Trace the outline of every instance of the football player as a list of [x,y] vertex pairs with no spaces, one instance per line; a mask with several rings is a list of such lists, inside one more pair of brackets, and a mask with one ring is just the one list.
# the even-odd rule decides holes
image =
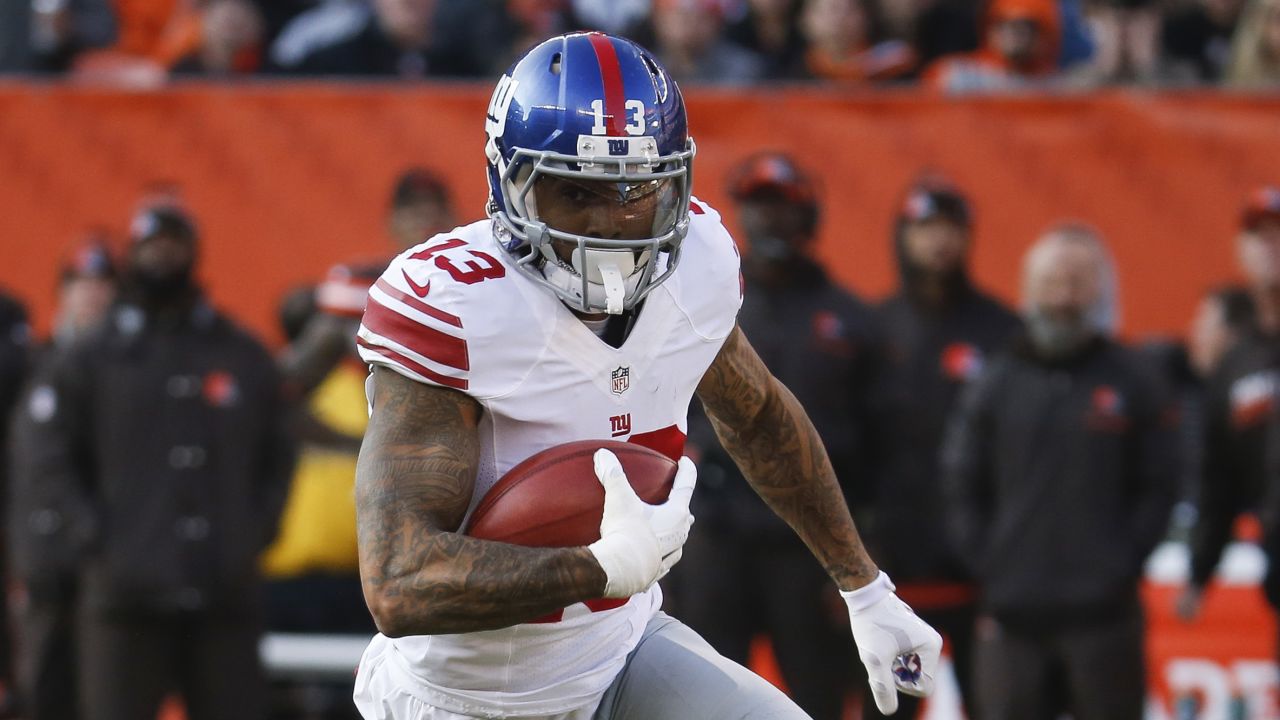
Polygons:
[[919,695],[931,692],[942,640],[902,602],[862,546],[818,435],[791,393],[771,376],[735,323],[742,294],[737,249],[714,210],[690,195],[694,151],[681,92],[653,56],[632,42],[597,32],[552,38],[529,51],[499,80],[488,110],[485,147],[490,191],[489,218],[432,238],[397,257],[371,289],[358,340],[363,358],[374,367],[368,383],[371,417],[357,472],[358,533],[364,594],[380,630],[361,660],[355,702],[367,720],[421,718],[804,718],[803,712],[767,682],[721,656],[686,626],[660,612],[659,579],[677,560],[693,519],[687,510],[694,479],[692,462],[682,459],[670,500],[650,507],[635,497],[614,455],[597,452],[595,468],[606,494],[600,541],[581,548],[530,548],[467,537],[467,514],[506,471],[536,452],[577,439],[616,439],[640,444],[680,458],[690,401],[697,393],[723,445],[759,494],[802,538],[841,590],[879,708],[891,714],[899,691]]

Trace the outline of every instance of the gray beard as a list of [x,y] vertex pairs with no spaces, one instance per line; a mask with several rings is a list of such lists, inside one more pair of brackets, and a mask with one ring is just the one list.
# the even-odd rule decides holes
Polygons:
[[1095,332],[1083,317],[1071,323],[1032,312],[1026,317],[1026,325],[1030,341],[1038,353],[1047,358],[1060,358],[1068,356],[1082,348],[1095,337]]

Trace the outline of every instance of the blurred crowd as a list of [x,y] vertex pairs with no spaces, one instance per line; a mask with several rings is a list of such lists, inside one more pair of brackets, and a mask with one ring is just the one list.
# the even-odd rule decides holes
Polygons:
[[1218,85],[1243,88],[1280,85],[1280,0],[11,0],[0,5],[0,72],[38,73],[132,86],[154,86],[171,78],[269,76],[353,76],[399,78],[490,78],[539,40],[570,30],[591,29],[626,35],[651,48],[681,83],[738,84],[796,81],[851,87],[922,85],[947,93],[1104,86],[1113,84]]
[[[1191,571],[1176,612],[1193,620],[1239,515],[1262,519],[1264,551],[1278,553],[1276,383],[1280,365],[1280,188],[1264,188],[1242,200],[1235,248],[1246,284],[1209,289],[1184,342],[1124,343],[1117,336],[1121,290],[1106,238],[1078,218],[1028,231],[1018,307],[1009,307],[977,286],[968,272],[979,208],[947,178],[925,171],[903,191],[890,238],[901,283],[888,297],[871,301],[835,284],[813,253],[823,214],[822,190],[810,173],[785,154],[763,152],[743,158],[726,182],[743,249],[746,298],[738,320],[764,361],[805,406],[822,436],[869,547],[904,599],[945,635],[967,717],[1000,720],[1140,718],[1147,686],[1141,585],[1145,559],[1163,538],[1190,539]],[[430,170],[414,167],[389,183],[385,255],[346,261],[283,296],[277,310],[286,345],[273,354],[215,307],[196,281],[203,236],[179,188],[159,185],[141,199],[121,248],[94,231],[64,257],[52,333],[31,339],[20,302],[0,296],[0,400],[11,417],[4,468],[8,623],[0,623],[0,717],[106,720],[153,718],[166,697],[181,695],[190,718],[354,718],[348,682],[268,683],[257,649],[262,632],[369,635],[374,631],[358,582],[353,481],[367,410],[355,336],[368,291],[392,255],[456,224],[448,186]],[[728,657],[746,663],[756,638],[767,635],[788,690],[816,720],[844,719],[859,688],[842,605],[821,568],[784,524],[752,493],[694,404],[686,451],[699,464],[698,527],[667,582],[670,608]],[[1280,573],[1272,572],[1263,589],[1280,603]],[[904,697],[900,717],[919,717],[918,703]],[[860,717],[880,716],[868,700]]]

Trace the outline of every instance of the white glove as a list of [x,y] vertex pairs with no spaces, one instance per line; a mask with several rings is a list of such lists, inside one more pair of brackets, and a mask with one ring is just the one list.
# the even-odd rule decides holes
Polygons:
[[940,634],[916,616],[910,608],[894,594],[895,587],[882,571],[872,583],[853,591],[840,591],[848,607],[852,633],[862,662],[866,666],[870,688],[879,711],[886,715],[894,714],[898,707],[897,691],[920,697],[927,696],[932,692],[942,644]]
[[616,456],[608,450],[601,449],[594,455],[595,471],[605,490],[605,497],[600,539],[588,546],[607,577],[604,598],[626,598],[645,590],[666,574],[679,559],[693,521],[689,506],[696,480],[696,467],[687,457],[681,459],[668,500],[660,505],[649,505],[639,498],[631,486]]

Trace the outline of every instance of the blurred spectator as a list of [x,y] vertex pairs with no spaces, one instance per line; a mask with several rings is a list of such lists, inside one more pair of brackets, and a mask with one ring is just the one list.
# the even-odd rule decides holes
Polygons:
[[30,42],[31,8],[27,2],[0,2],[0,74],[25,72],[32,69],[32,62]]
[[95,233],[75,250],[64,265],[60,275],[59,297],[54,317],[52,337],[54,346],[68,347],[96,327],[115,298],[117,287],[117,274],[112,254],[103,237]]
[[1095,53],[1095,43],[1086,20],[1084,6],[1091,6],[1092,0],[1057,0],[1061,16],[1062,28],[1058,60],[1059,69],[1068,69],[1089,61]]
[[615,34],[630,35],[635,28],[643,23],[650,14],[652,0],[571,0],[573,12],[584,28]]
[[1161,43],[1165,60],[1165,75],[1171,79],[1189,81],[1218,82],[1223,76],[1231,58],[1231,42],[1240,17],[1243,0],[1189,0],[1173,11],[1165,18],[1161,35]]
[[200,39],[197,47],[189,54],[175,63],[174,72],[185,74],[205,74],[218,76],[253,73],[261,66],[265,32],[264,20],[257,7],[247,0],[210,0],[200,9]]
[[[884,358],[871,385],[874,394],[872,436],[866,498],[855,492],[854,508],[871,516],[858,518],[881,568],[893,576],[899,592],[918,614],[947,637],[962,698],[969,703],[976,592],[962,562],[955,556],[945,530],[946,506],[940,495],[940,451],[946,423],[962,389],[982,372],[987,356],[1010,342],[1020,323],[1014,313],[973,285],[968,272],[974,222],[968,201],[956,188],[937,178],[925,178],[909,187],[896,222],[893,240],[901,287],[876,310],[885,336]],[[920,702],[905,696],[900,699],[900,715],[915,718]],[[876,717],[873,703],[865,702],[864,717]]]
[[549,37],[573,31],[578,28],[579,24],[572,14],[570,0],[506,0],[506,9],[508,19],[513,27],[512,38],[507,47],[507,63],[513,62],[528,50]]
[[904,76],[912,70],[916,62],[915,53],[908,44],[899,40],[879,42],[880,27],[877,8],[872,0],[806,0],[800,24],[807,44],[804,60],[804,74],[816,79],[858,83],[879,82]]
[[258,654],[261,614],[257,555],[273,537],[292,462],[291,444],[283,425],[278,376],[265,349],[207,303],[195,280],[198,237],[191,219],[176,208],[152,208],[138,215],[133,225],[121,297],[100,328],[39,367],[27,407],[19,416],[27,441],[17,448],[17,469],[56,503],[64,546],[49,549],[79,563],[78,662],[81,709],[86,720],[132,720],[155,717],[162,698],[174,691],[182,693],[190,718],[261,718],[264,714],[264,682]]
[[1227,70],[1225,79],[1228,84],[1239,87],[1280,87],[1280,0],[1249,0],[1232,42],[1230,65]]
[[[476,77],[487,73],[495,60],[506,55],[505,48],[492,46],[493,19],[500,6],[488,3],[441,0],[371,0],[369,8],[336,6],[334,10],[320,9],[325,15],[318,17],[333,24],[302,16],[296,22],[310,22],[312,36],[304,39],[293,38],[294,47],[272,53],[284,70],[298,74],[376,76],[411,78],[432,77]],[[280,42],[291,36],[287,27]]]
[[262,16],[264,28],[265,46],[269,46],[281,32],[286,25],[299,15],[332,0],[255,0],[255,4]]
[[[23,586],[23,599],[13,615],[18,636],[17,681],[25,716],[33,720],[73,720],[79,716],[77,706],[75,624],[77,564],[61,550],[68,543],[57,497],[51,497],[41,477],[19,471],[10,490],[9,525],[11,577]],[[110,251],[100,239],[93,238],[75,250],[62,268],[52,339],[35,363],[41,366],[96,331],[115,299],[117,278]],[[35,427],[27,421],[15,422],[15,443],[25,447],[39,439],[29,435]],[[48,396],[33,392],[27,399],[28,412],[36,412]]]
[[979,27],[978,23],[983,3],[979,0],[908,0],[904,2],[883,2],[880,6],[884,13],[888,36],[906,41],[915,49],[917,57],[917,70],[927,66],[944,55],[972,52],[980,46]]
[[280,29],[272,43],[268,55],[269,67],[278,70],[288,70],[296,67],[306,57],[319,49],[358,34],[368,21],[370,12],[366,3],[361,0],[323,0],[314,7],[296,15]]
[[1094,42],[1094,55],[1085,72],[1091,81],[1106,83],[1129,82],[1147,82],[1154,79],[1158,69],[1161,21],[1160,9],[1156,0],[1093,0],[1088,12],[1088,19]]
[[109,48],[81,53],[75,58],[72,68],[80,80],[128,87],[145,88],[157,87],[165,82],[169,70],[181,59],[195,52],[201,41],[201,17],[199,0],[113,0],[118,29],[116,43]]
[[761,57],[724,39],[722,7],[717,0],[655,0],[652,15],[654,38],[653,52],[679,83],[693,83],[745,84],[760,79],[766,71]]
[[[1170,342],[1148,342],[1141,349],[1150,361],[1154,375],[1165,383],[1180,408],[1179,443],[1181,466],[1178,488],[1178,502],[1173,513],[1170,539],[1186,543],[1197,521],[1197,503],[1202,483],[1205,435],[1205,398],[1206,384],[1223,357],[1237,342],[1255,330],[1256,317],[1253,299],[1246,288],[1223,286],[1210,291],[1204,295],[1190,326],[1185,346]],[[1199,612],[1200,594],[1195,592],[1182,592],[1175,602],[1175,614],[1183,620],[1193,620]]]
[[789,77],[802,65],[805,44],[799,28],[799,20],[802,0],[746,0],[739,13],[727,20],[724,33],[726,39],[757,54],[764,60],[763,79],[781,79]]
[[[981,611],[974,681],[979,717],[990,720],[1051,720],[1067,710],[1079,719],[1132,720],[1143,716],[1145,693],[1143,618],[1138,592],[1145,558],[1164,535],[1177,465],[1169,450],[1175,442],[1168,412],[1133,353],[1110,340],[1114,323],[1115,274],[1107,251],[1093,231],[1073,226],[1051,231],[1027,252],[1023,272],[1026,333],[1012,351],[997,356],[963,399],[948,436],[944,460],[948,506],[956,543],[977,572]],[[1058,707],[1056,689],[1065,690],[1065,707]]]
[[[356,545],[354,491],[355,464],[368,416],[363,384],[368,372],[358,358],[354,339],[367,292],[386,264],[336,265],[316,289],[313,312],[301,322],[298,334],[292,339],[284,368],[291,386],[297,380],[286,373],[307,364],[324,364],[307,372],[323,376],[314,388],[294,388],[305,392],[294,423],[296,437],[303,442],[276,540],[263,556],[263,570],[268,579],[269,628],[285,632],[334,632],[371,633],[375,631],[364,603],[359,577]],[[346,352],[334,359],[301,357],[318,345],[301,345],[315,335],[307,329],[314,323],[326,321],[320,315],[345,328]]]
[[[30,328],[25,307],[15,299],[0,291],[0,483],[5,493],[2,501],[7,511],[13,479],[10,475],[12,452],[20,443],[15,437],[11,445],[9,420],[25,379],[30,359]],[[5,621],[0,623],[0,717],[9,717],[14,708],[13,685],[14,674],[11,665],[13,646],[10,635],[9,614],[9,597],[6,591],[0,598],[0,615]],[[8,562],[0,563],[0,587],[8,588],[9,573]],[[8,537],[0,536],[0,550],[7,551],[3,557],[7,560]]]
[[12,5],[28,4],[31,10],[29,18],[29,45],[33,58],[33,70],[60,71],[67,69],[76,55],[87,49],[107,47],[116,41],[117,23],[111,0],[10,0]]
[[425,241],[436,234],[447,231],[456,225],[449,189],[442,177],[430,170],[423,168],[411,168],[400,175],[393,187],[387,221],[388,232],[397,253]]
[[[814,719],[839,719],[852,655],[838,624],[844,613],[827,611],[824,601],[833,600],[836,611],[842,609],[822,571],[788,527],[758,498],[719,443],[699,407],[690,417],[690,446],[701,451],[698,489],[693,500],[699,528],[684,547],[683,561],[672,570],[681,617],[727,658],[745,664],[754,635],[768,632],[783,676],[794,700]],[[742,266],[748,290],[738,320],[769,369],[794,392],[823,438],[839,478],[856,477],[866,421],[865,400],[874,339],[870,308],[832,282],[812,255],[820,214],[816,188],[807,173],[785,154],[763,153],[748,157],[732,174],[729,191],[734,199],[749,251]]]
[[1203,466],[1197,506],[1199,516],[1191,538],[1191,577],[1179,603],[1184,618],[1197,615],[1203,593],[1232,534],[1233,523],[1240,514],[1259,511],[1270,485],[1267,463],[1267,421],[1276,411],[1277,374],[1280,370],[1280,187],[1261,188],[1247,200],[1236,245],[1239,267],[1247,279],[1255,305],[1257,324],[1249,329],[1222,355],[1207,382],[1204,405],[1205,425]]
[[974,53],[942,58],[926,71],[926,79],[933,88],[950,93],[1010,90],[1041,85],[1056,74],[1061,40],[1061,27],[1059,9],[1053,0],[991,0],[986,15],[983,47]]
[[1205,295],[1198,308],[1189,335],[1188,349],[1191,366],[1199,376],[1206,379],[1212,376],[1224,356],[1242,339],[1256,330],[1256,310],[1254,298],[1245,287],[1225,286],[1213,290]]

